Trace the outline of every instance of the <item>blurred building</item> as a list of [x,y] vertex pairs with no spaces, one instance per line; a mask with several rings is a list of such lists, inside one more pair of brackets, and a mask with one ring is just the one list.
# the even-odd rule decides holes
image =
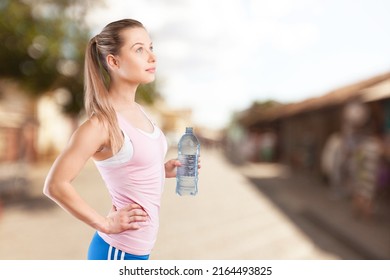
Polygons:
[[38,157],[37,150],[37,141],[38,123],[35,117],[35,101],[31,98],[15,83],[8,80],[0,80],[0,207],[2,199],[24,195],[29,185],[28,165],[36,161]]
[[61,97],[63,93],[61,89],[54,92],[49,92],[40,97],[37,101],[36,115],[39,125],[37,135],[37,144],[36,146],[38,155],[40,160],[47,160],[52,161],[66,146],[74,130],[82,120],[82,119],[74,117],[73,118],[67,115],[63,112],[62,99],[64,97]]
[[269,161],[285,164],[296,174],[307,176],[317,183],[325,183],[329,188],[328,196],[322,199],[345,200],[351,207],[355,218],[371,219],[375,215],[384,217],[382,224],[388,221],[390,196],[390,72],[379,75],[336,89],[321,96],[304,100],[300,102],[287,104],[277,104],[268,108],[254,106],[238,114],[227,134],[227,155],[239,164],[248,161],[264,162]]
[[287,164],[298,170],[310,171],[316,174],[321,174],[321,156],[326,142],[332,134],[342,131],[343,116],[346,106],[352,102],[361,102],[368,107],[371,134],[379,136],[384,141],[390,136],[390,73],[385,73],[332,91],[321,96],[305,100],[300,102],[274,106],[266,110],[253,107],[243,112],[237,117],[236,122],[243,128],[247,144],[254,147],[248,159],[259,161],[264,160],[261,149],[263,145],[261,140],[265,138],[274,137],[271,155],[266,159],[274,161],[279,161]]
[[36,136],[38,124],[34,116],[35,109],[33,100],[27,96],[17,84],[3,79],[0,83],[0,162],[14,162],[22,160],[25,161],[35,161],[37,157],[36,148]]

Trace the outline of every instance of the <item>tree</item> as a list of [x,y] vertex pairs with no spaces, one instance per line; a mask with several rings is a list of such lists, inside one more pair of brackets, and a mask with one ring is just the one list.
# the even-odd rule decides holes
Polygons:
[[88,1],[75,1],[63,0],[59,1],[49,0],[32,0],[28,1],[16,0],[3,0],[0,5],[0,51],[0,77],[13,79],[23,86],[30,95],[36,97],[48,91],[64,87],[69,94],[68,102],[64,106],[66,113],[77,114],[83,106],[82,97],[83,88],[82,73],[85,47],[89,37],[89,29],[83,21]]

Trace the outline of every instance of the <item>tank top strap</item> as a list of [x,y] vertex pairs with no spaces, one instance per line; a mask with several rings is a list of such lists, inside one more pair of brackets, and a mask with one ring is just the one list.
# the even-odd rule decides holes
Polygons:
[[153,125],[156,126],[156,124],[150,117],[148,113],[147,115],[147,113],[141,105],[137,103],[138,106],[142,112]]

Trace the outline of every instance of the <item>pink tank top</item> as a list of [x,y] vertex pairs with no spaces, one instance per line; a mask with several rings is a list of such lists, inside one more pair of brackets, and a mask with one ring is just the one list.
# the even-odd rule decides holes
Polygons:
[[108,162],[102,161],[94,161],[106,185],[111,196],[113,205],[119,209],[131,203],[137,203],[148,213],[148,221],[140,223],[141,228],[137,230],[130,230],[117,234],[108,234],[97,232],[108,244],[118,249],[131,254],[140,255],[146,255],[150,254],[156,240],[159,226],[159,216],[160,202],[164,184],[165,176],[164,162],[167,149],[167,141],[162,131],[154,124],[154,131],[151,135],[134,127],[118,114],[117,114],[120,127],[125,136],[123,145],[120,151],[113,158],[118,155],[120,159]]

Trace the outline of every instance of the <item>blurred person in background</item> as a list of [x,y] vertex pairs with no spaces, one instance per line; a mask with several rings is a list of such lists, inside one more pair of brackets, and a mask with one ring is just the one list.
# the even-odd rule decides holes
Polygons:
[[358,217],[369,218],[372,216],[374,209],[374,203],[376,195],[380,171],[380,164],[382,152],[381,144],[379,139],[371,129],[370,120],[370,114],[368,108],[362,103],[358,101],[353,101],[345,106],[343,113],[341,133],[335,133],[329,137],[323,152],[323,170],[328,174],[333,193],[332,194],[334,198],[341,198],[352,197],[353,209]]
[[381,145],[379,139],[372,130],[372,126],[370,122],[371,116],[368,107],[364,104],[356,100],[346,105],[344,113],[344,123],[342,137],[342,149],[346,166],[347,183],[351,192],[353,206],[356,216],[368,219],[372,216],[374,209],[374,203],[376,196],[379,176],[381,155]]
[[[140,22],[130,19],[123,19],[109,24],[97,35],[90,40],[86,50],[85,67],[85,107],[88,118],[73,134],[67,147],[54,162],[45,181],[44,193],[72,215],[97,230],[91,241],[88,253],[88,259],[148,259],[156,240],[159,223],[159,208],[165,178],[176,177],[176,168],[181,162],[172,159],[164,163],[167,147],[167,141],[162,131],[153,123],[140,105],[135,102],[136,90],[139,85],[149,83],[155,79],[156,61],[152,42],[147,31]],[[112,197],[112,208],[107,217],[102,216],[83,200],[72,185],[72,181],[79,173],[90,157],[93,159]]]
[[373,135],[366,135],[357,148],[354,155],[355,159],[354,172],[355,179],[354,183],[353,198],[354,210],[358,218],[370,219],[374,213],[375,209],[375,204],[374,204],[377,194],[380,172],[380,165],[382,152],[380,140]]
[[360,102],[353,102],[346,107],[345,118],[346,127],[350,129],[348,131],[349,149],[349,164],[348,169],[352,194],[353,209],[357,217],[368,219],[372,217],[375,209],[375,200],[377,195],[380,172],[380,164],[382,156],[382,145],[380,139],[373,130],[373,126],[371,122],[372,117],[367,106]]
[[324,176],[331,189],[331,199],[340,199],[346,195],[346,191],[343,186],[342,175],[342,171],[343,167],[342,163],[341,142],[341,137],[339,132],[333,132],[328,138],[323,149],[321,156],[321,169]]

